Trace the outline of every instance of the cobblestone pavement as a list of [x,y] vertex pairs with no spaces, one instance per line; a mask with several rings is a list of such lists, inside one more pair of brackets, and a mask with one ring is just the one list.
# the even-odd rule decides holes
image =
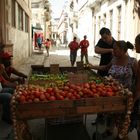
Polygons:
[[[50,55],[48,58],[45,51],[43,52],[44,53],[35,51],[32,56],[27,59],[24,63],[16,67],[19,71],[23,72],[28,75],[30,74],[31,69],[31,65],[43,65],[48,66],[51,64],[58,64],[61,66],[70,66],[69,55],[69,50],[65,49],[51,49],[50,51]],[[29,121],[30,128],[35,140],[44,140],[44,119],[37,119]],[[9,125],[2,121],[0,121],[0,140],[13,140],[13,131],[12,126]],[[92,135],[95,130],[96,127],[92,125],[91,124],[92,121],[95,121],[96,115],[88,115],[86,121],[86,128],[89,134],[90,138],[92,138]],[[89,62],[93,64],[98,64],[99,62],[99,58],[97,57],[89,56]],[[137,136],[135,130],[133,132],[129,134],[129,140],[137,140]],[[99,133],[101,133],[103,132],[105,128],[104,125],[99,125],[98,127]],[[113,137],[108,137],[105,139],[99,138],[99,140],[113,140]],[[80,61],[80,58],[79,53],[81,52],[78,52],[77,62],[78,61]]]

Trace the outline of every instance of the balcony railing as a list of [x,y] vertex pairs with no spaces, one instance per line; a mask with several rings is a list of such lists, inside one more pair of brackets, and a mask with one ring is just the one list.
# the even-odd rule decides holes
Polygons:
[[88,3],[88,5],[89,7],[93,7],[101,2],[103,0],[89,0]]

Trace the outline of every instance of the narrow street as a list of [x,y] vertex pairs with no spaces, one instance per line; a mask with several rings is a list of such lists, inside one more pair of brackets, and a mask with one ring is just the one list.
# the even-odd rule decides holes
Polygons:
[[[65,48],[60,49],[56,48],[54,48],[50,50],[50,56],[48,57],[46,56],[46,52],[42,53],[35,51],[32,56],[19,66],[17,66],[18,69],[28,75],[30,74],[31,68],[30,66],[33,65],[43,65],[48,66],[51,64],[58,64],[58,62],[60,66],[70,66],[69,57],[69,50]],[[85,130],[82,124],[82,123],[69,124],[65,125],[64,125],[61,123],[65,121],[62,119],[59,120],[54,123],[59,125],[54,125],[53,123],[53,127],[49,126],[47,132],[48,130],[50,139],[47,140],[55,140],[54,136],[56,135],[56,139],[58,136],[58,139],[61,138],[60,134],[69,138],[72,134],[72,136],[76,136],[78,137],[76,140],[80,137],[80,139],[83,138],[82,140],[88,140],[88,138],[86,135]],[[44,133],[45,127],[45,122],[43,118],[39,119],[31,120],[29,122],[30,129],[32,134],[34,138],[34,140],[44,140],[44,136],[45,132]],[[0,140],[13,140],[13,130],[11,126],[2,121],[0,121]],[[85,123],[85,119],[83,119],[84,124],[89,135],[91,140],[92,140],[92,136],[96,129],[96,125],[92,125],[92,122],[95,121],[96,117],[96,114],[87,115],[86,121],[86,125]],[[105,126],[101,124],[98,125],[99,140],[113,140],[113,137],[107,137],[103,139],[102,139],[101,135],[104,131],[105,130]],[[94,64],[98,64],[99,60],[99,58],[91,56],[89,56],[89,59],[90,63]],[[137,140],[137,137],[135,129],[133,132],[129,134],[129,140]],[[80,59],[80,56],[78,56],[77,61],[81,60]]]

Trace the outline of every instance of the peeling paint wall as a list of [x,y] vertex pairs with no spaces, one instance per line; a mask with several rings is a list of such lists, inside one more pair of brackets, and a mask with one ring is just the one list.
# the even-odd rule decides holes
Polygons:
[[[13,64],[16,65],[20,63],[21,63],[32,54],[32,50],[31,37],[31,23],[30,25],[31,15],[30,0],[4,0],[2,1],[4,2],[0,1],[0,9],[1,7],[0,14],[1,18],[0,29],[1,32],[0,37],[0,42],[4,44],[5,46],[5,51],[10,51],[13,55]],[[19,20],[19,16],[21,16],[20,18]],[[21,27],[22,25],[22,29]]]

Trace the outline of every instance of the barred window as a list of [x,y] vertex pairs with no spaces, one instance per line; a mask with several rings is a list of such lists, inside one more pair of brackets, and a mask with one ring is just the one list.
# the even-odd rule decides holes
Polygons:
[[113,25],[113,10],[111,10],[110,13],[110,29],[112,33]]
[[11,23],[12,27],[16,27],[16,22],[15,19],[16,21],[15,8],[15,0],[11,0]]
[[121,6],[119,6],[118,9],[118,41],[120,39],[121,27]]
[[29,32],[29,18],[27,14],[25,14],[25,32]]
[[18,6],[18,28],[19,30],[23,30],[23,10],[19,4]]

